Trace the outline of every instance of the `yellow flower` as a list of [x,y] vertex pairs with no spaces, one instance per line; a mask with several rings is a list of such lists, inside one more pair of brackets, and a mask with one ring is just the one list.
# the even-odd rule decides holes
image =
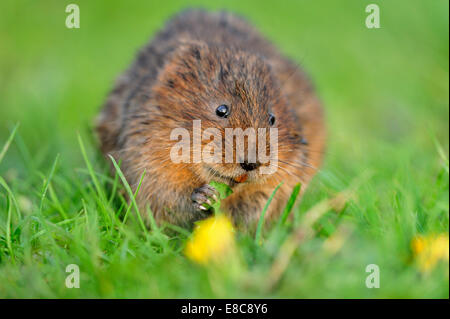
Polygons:
[[442,260],[448,262],[449,260],[449,239],[448,234],[440,234],[442,235],[418,236],[412,240],[411,245],[415,256],[416,256],[419,267],[423,272],[428,272],[435,266],[438,261]]
[[218,215],[209,218],[198,223],[194,230],[192,237],[188,242],[185,249],[186,256],[192,260],[201,264],[205,264],[210,261],[220,259],[226,256],[229,251],[234,249],[234,237],[232,224],[226,216],[222,215]]

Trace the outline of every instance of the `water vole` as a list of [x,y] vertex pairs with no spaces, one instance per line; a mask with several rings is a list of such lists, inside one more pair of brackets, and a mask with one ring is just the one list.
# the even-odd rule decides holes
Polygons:
[[[186,225],[209,215],[203,204],[214,196],[215,190],[209,184],[211,180],[228,183],[234,192],[221,205],[237,224],[247,226],[255,223],[274,188],[283,181],[265,216],[271,220],[281,212],[295,184],[301,182],[304,190],[321,162],[325,138],[322,110],[310,82],[296,64],[281,55],[278,50],[243,19],[227,12],[208,12],[190,9],[172,18],[150,43],[141,50],[131,67],[119,77],[100,114],[97,127],[103,153],[122,161],[122,169],[130,185],[135,189],[144,170],[146,175],[137,198],[140,207],[150,206],[156,220]],[[196,151],[191,154],[189,163],[173,161],[170,153],[177,141],[170,138],[173,131],[180,128],[187,130],[194,140],[193,121],[201,120],[202,128],[217,128],[221,134],[228,128],[277,128],[278,144],[276,168],[271,174],[262,174],[258,168],[267,165],[245,159],[231,163],[210,163],[192,161]],[[253,145],[246,138],[245,151]],[[201,140],[202,148],[209,142]]]

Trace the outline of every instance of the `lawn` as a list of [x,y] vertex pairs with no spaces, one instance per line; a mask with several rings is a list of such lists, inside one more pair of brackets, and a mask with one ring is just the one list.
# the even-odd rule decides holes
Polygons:
[[[199,298],[244,297],[303,298],[449,298],[448,248],[449,214],[449,30],[448,1],[360,1],[276,1],[262,0],[192,1],[190,6],[184,1],[21,1],[0,1],[0,298]],[[124,198],[126,188],[119,175],[110,175],[107,161],[100,156],[93,129],[93,121],[116,76],[128,66],[136,52],[170,16],[187,6],[215,9],[224,8],[243,14],[286,54],[296,60],[311,75],[326,111],[328,138],[325,162],[288,222],[277,227],[265,228],[259,241],[251,234],[234,234],[236,257],[231,267],[196,263],[183,253],[191,231],[167,225],[142,230],[134,207]],[[369,29],[365,27],[366,4],[379,3],[381,29]],[[76,2],[80,8],[80,29],[66,29],[65,5]],[[80,288],[66,288],[66,266],[77,264],[81,273]],[[366,288],[366,266],[378,265],[380,277],[380,288]],[[419,241],[426,247],[421,253],[415,244]],[[428,250],[439,251],[431,257],[423,254]]]

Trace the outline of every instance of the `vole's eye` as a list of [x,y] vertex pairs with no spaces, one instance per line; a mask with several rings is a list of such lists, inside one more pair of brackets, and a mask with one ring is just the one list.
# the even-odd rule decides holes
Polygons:
[[275,121],[276,119],[273,113],[269,113],[269,123],[272,127],[275,123]]
[[226,118],[229,114],[230,113],[229,108],[228,106],[223,104],[218,107],[217,107],[216,111],[216,115],[220,117]]

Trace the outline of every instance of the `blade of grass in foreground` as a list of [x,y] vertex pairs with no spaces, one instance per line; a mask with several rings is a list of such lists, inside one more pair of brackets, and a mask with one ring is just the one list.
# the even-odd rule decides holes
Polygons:
[[99,207],[105,219],[110,225],[110,230],[112,230],[112,227],[115,221],[113,214],[107,205],[107,201],[106,196],[97,178],[97,175],[93,168],[89,159],[87,155],[85,147],[80,134],[78,132],[78,140],[82,154],[84,160],[88,169],[91,178],[94,184],[94,186],[98,195],[97,199],[99,202]]
[[20,211],[19,206],[13,193],[4,179],[0,176],[0,185],[3,186],[9,195],[15,207],[18,218],[21,219],[21,215]]
[[448,175],[449,173],[449,160],[444,151],[441,145],[436,138],[435,140],[434,138],[435,147],[436,147],[439,154],[443,162],[443,166]]
[[157,233],[161,233],[161,231],[157,224],[155,218],[154,220],[153,212],[151,210],[149,205],[146,206],[147,210],[147,214],[149,218],[150,224],[151,229]]
[[[117,173],[117,171],[114,177],[114,180],[110,197],[108,203],[111,205],[116,195],[117,190],[118,186],[118,183],[119,177]],[[119,161],[119,166],[121,165],[121,161]]]
[[8,207],[7,219],[6,224],[7,222],[6,229],[6,241],[7,247],[10,253],[11,259],[13,262],[14,264],[15,258],[14,253],[12,248],[11,233],[11,229],[12,211],[11,207],[12,205],[12,201],[10,197],[8,195],[8,203],[7,201]]
[[41,214],[42,212],[43,204],[52,178],[56,169],[58,162],[59,158],[59,154],[57,155],[52,167],[48,178],[46,179],[41,196],[40,209]]
[[284,225],[293,207],[300,192],[301,188],[301,183],[297,183],[293,189],[293,190],[286,206],[284,210],[278,223],[278,226],[280,226]]
[[[135,199],[137,195],[138,194],[144,178],[146,172],[144,169],[144,171],[141,175],[141,177],[139,183],[135,192],[133,196],[134,196]],[[130,204],[124,216],[122,224],[125,224],[127,220],[129,212],[130,212],[132,206]],[[119,167],[121,166],[119,165],[118,165]],[[118,175],[117,173],[116,175]]]
[[267,210],[275,194],[280,187],[283,183],[282,181],[274,190],[272,193],[263,209],[262,214],[261,212],[260,218],[258,223],[256,232],[255,237],[255,242],[258,244],[260,244],[262,232],[262,230],[264,223],[264,218]]
[[14,127],[7,141],[3,147],[0,153],[0,163],[1,163],[12,142],[13,140],[17,130],[19,126],[19,123],[17,123]]
[[84,144],[79,133],[78,136],[78,140],[82,154],[83,157],[93,182],[98,194],[103,202],[106,202],[105,194],[100,186],[99,182],[97,178],[93,168],[88,158]]
[[114,159],[111,155],[108,155],[112,161],[113,164],[119,176],[123,183],[135,209],[139,222],[140,225],[145,234],[147,234],[147,229],[144,224],[137,205],[134,194],[133,193],[130,186],[120,168]]

